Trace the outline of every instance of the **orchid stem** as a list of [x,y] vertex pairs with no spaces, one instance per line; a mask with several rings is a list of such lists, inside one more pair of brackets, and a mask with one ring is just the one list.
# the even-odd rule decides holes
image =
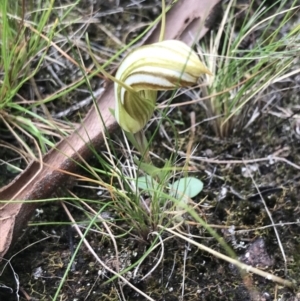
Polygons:
[[147,139],[143,130],[141,130],[133,135],[136,141],[136,146],[140,153],[143,159],[146,163],[152,163],[149,153],[149,145]]

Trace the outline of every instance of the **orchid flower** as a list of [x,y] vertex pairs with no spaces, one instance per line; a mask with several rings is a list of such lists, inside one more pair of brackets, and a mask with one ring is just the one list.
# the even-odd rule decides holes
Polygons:
[[142,46],[134,50],[127,55],[121,63],[116,75],[115,87],[115,96],[116,100],[115,113],[115,118],[123,130],[130,133],[135,134],[141,131],[150,119],[155,108],[157,96],[157,91],[172,90],[177,88],[191,86],[197,83],[199,77],[203,74],[212,74],[200,61],[196,52],[184,43],[177,40],[167,40],[148,45]]

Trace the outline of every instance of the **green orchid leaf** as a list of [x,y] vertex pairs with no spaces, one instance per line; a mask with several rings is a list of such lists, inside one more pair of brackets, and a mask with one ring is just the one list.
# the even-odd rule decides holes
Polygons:
[[[170,184],[170,189],[171,195],[178,199],[178,202],[176,206],[176,210],[178,211],[185,210],[189,200],[189,198],[193,198],[201,192],[203,188],[203,182],[200,180],[196,178],[192,177],[186,177],[180,179],[176,181],[171,185]],[[183,217],[180,215],[176,217],[177,222],[178,222],[182,221]]]
[[192,198],[198,195],[203,189],[203,182],[200,180],[194,177],[186,177],[178,180],[173,183],[170,188],[171,188],[171,194],[176,197],[181,197],[184,195],[189,198]]

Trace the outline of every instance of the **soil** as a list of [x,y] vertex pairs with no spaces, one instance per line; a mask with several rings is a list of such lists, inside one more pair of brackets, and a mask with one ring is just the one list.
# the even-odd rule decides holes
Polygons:
[[[300,82],[295,76],[287,82],[273,86],[261,103],[267,103],[273,90],[277,92],[272,103],[251,126],[243,130],[237,129],[227,138],[217,138],[208,121],[197,127],[193,144],[195,148],[190,163],[190,173],[204,182],[204,189],[193,201],[201,204],[198,214],[232,247],[240,261],[296,283],[292,290],[255,274],[242,275],[237,268],[177,238],[167,239],[171,235],[164,233],[164,255],[160,263],[145,280],[141,280],[158,262],[162,250],[158,248],[149,254],[134,274],[135,268],[123,275],[133,285],[157,301],[198,300],[262,300],[300,301],[300,165],[300,140],[297,114],[290,118],[283,116],[283,109],[296,113],[299,108]],[[59,201],[42,205],[15,246],[6,257],[11,262],[2,261],[0,281],[0,300],[52,300],[79,242],[80,238],[71,225]],[[128,285],[124,285],[121,280],[108,281],[113,275],[99,264],[89,250],[82,244],[59,292],[57,300],[108,300],[148,300]],[[108,209],[105,213],[114,218],[114,224],[123,229],[115,232],[119,253],[117,258],[112,240],[101,234],[102,224],[98,225],[97,231],[90,231],[86,237],[101,260],[112,269],[128,267],[144,255],[154,238],[147,234],[157,230],[150,225],[147,233],[130,232],[129,225],[122,220],[122,212],[113,212]],[[135,1],[125,1],[118,5],[117,1],[100,1],[99,8],[107,10],[122,9],[122,13],[109,14],[99,19],[112,30],[117,20],[124,19],[124,32],[143,21],[150,20],[160,12],[159,1],[155,7],[147,0],[135,9],[127,6]],[[179,153],[178,166],[183,166],[185,162],[184,154],[190,139],[190,132],[179,134],[191,125],[190,113],[196,114],[196,123],[206,118],[204,110],[198,103],[190,106],[175,108],[169,117],[176,121],[176,136],[181,143]],[[110,194],[100,195],[95,184],[74,181],[69,187],[62,188],[54,195],[64,201],[74,193],[78,198],[100,201],[94,204],[96,210],[100,210]],[[195,236],[194,240],[222,253],[226,252],[206,230],[199,226],[193,226],[192,219],[188,218],[189,226],[183,226],[181,230]],[[171,147],[162,131],[157,133],[151,147],[161,159],[169,158],[173,153],[167,146]],[[69,206],[77,221],[87,221],[83,211]],[[4,185],[15,175],[7,169],[4,177],[0,175],[0,185]],[[175,135],[174,130],[166,121],[163,126],[171,140]],[[98,35],[95,39],[110,48],[107,36]],[[89,164],[101,168],[96,158],[91,158]],[[0,149],[0,156],[5,160],[11,159],[7,153],[2,154]],[[277,225],[278,238],[271,223]],[[55,110],[63,110],[66,103],[60,108],[55,104]],[[115,140],[122,139],[119,133],[115,133]],[[20,299],[15,295],[18,284]],[[82,188],[89,184],[93,189]],[[155,130],[154,124],[147,131]],[[124,236],[124,228],[129,234]],[[268,210],[272,217],[273,223],[268,214]],[[82,9],[85,1],[81,1]],[[87,174],[85,170],[79,173]],[[97,33],[90,27],[91,32]]]

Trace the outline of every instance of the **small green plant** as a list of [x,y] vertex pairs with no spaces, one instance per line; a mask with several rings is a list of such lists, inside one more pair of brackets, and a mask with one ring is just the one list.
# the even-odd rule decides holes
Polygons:
[[[300,31],[299,26],[287,34],[282,34],[286,25],[297,12],[297,1],[294,1],[288,10],[284,9],[287,1],[277,1],[269,8],[264,0],[257,9],[252,9],[256,1],[251,1],[250,5],[237,13],[237,1],[231,0],[228,5],[219,29],[211,34],[209,42],[202,43],[201,57],[215,77],[207,77],[208,86],[202,88],[206,111],[216,135],[223,137],[228,136],[234,132],[250,125],[259,115],[259,103],[264,92],[273,84],[288,73],[292,67],[293,62],[299,53],[299,37]],[[253,46],[250,50],[246,49],[249,43]],[[270,16],[270,10],[277,10]],[[242,14],[242,19],[237,17]]]
[[[155,108],[157,96],[157,91],[166,90],[173,90],[180,87],[185,87],[196,84],[200,76],[205,73],[211,74],[209,70],[202,64],[197,55],[191,48],[182,42],[174,40],[168,40],[140,47],[129,53],[121,63],[114,79],[115,85],[115,100],[116,104],[114,114],[117,121],[126,134],[129,139],[141,154],[142,161],[136,163],[142,172],[147,174],[137,178],[136,186],[144,192],[148,193],[150,200],[150,206],[146,208],[152,217],[151,223],[155,225],[162,224],[162,216],[168,205],[168,200],[173,200],[176,211],[184,210],[187,205],[189,198],[196,196],[203,188],[202,182],[196,178],[184,176],[172,184],[169,182],[171,178],[169,172],[177,169],[171,168],[171,161],[167,160],[165,167],[161,169],[154,167],[152,163],[148,152],[149,146],[143,129],[153,114]],[[135,192],[140,195],[138,191]]]
[[[111,111],[128,139],[140,153],[141,161],[131,158],[131,162],[137,166],[137,171],[125,180],[124,175],[120,175],[123,183],[127,183],[130,188],[125,191],[131,191],[129,198],[123,195],[125,206],[125,211],[137,212],[137,218],[140,222],[136,224],[142,234],[149,233],[149,229],[155,229],[157,224],[161,224],[164,217],[164,212],[171,199],[175,205],[175,210],[181,210],[187,206],[189,198],[196,196],[203,189],[203,183],[198,179],[186,176],[185,169],[171,168],[171,160],[167,160],[164,168],[157,168],[152,164],[149,153],[150,146],[144,133],[144,128],[153,114],[156,105],[157,91],[171,90],[196,84],[202,73],[211,74],[209,70],[203,65],[198,56],[191,47],[180,41],[174,40],[163,41],[164,23],[165,15],[164,0],[163,5],[161,34],[159,42],[139,47],[130,52],[122,61],[118,69],[115,78],[105,71],[103,66],[99,66],[94,58],[95,63],[104,75],[114,81],[115,89],[115,109]],[[179,179],[172,184],[170,182],[175,171],[180,173]],[[149,206],[143,201],[143,194],[147,195],[150,200]],[[138,176],[141,172],[144,176]]]

